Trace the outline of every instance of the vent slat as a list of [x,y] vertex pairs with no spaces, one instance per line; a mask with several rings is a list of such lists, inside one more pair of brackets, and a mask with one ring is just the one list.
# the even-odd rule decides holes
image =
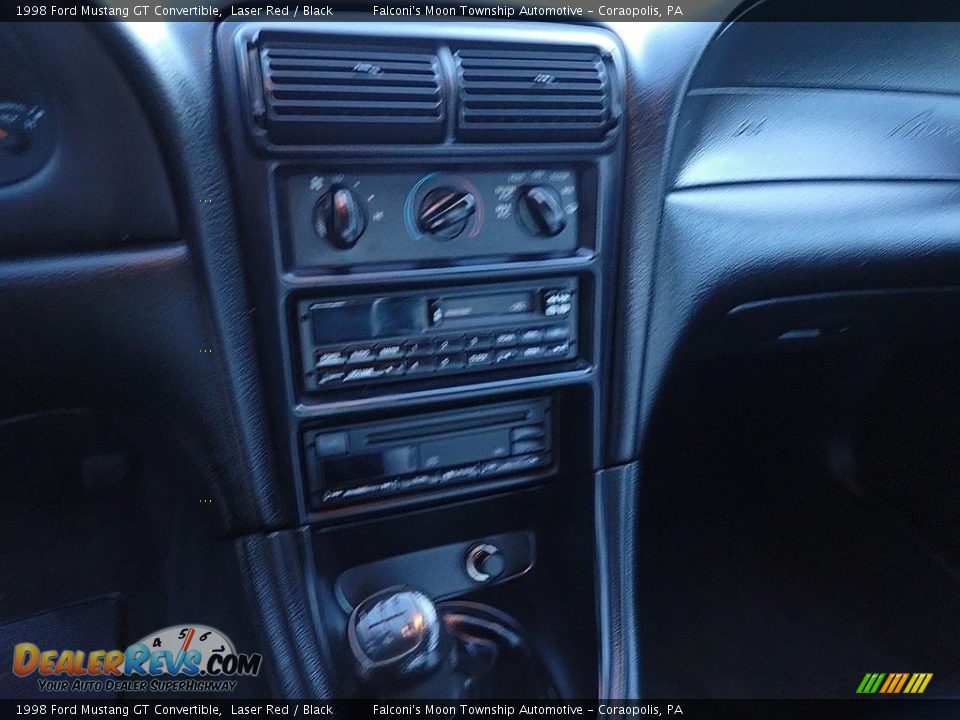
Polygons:
[[602,111],[591,110],[569,109],[564,111],[562,115],[553,114],[540,117],[531,115],[527,110],[509,109],[478,109],[473,112],[476,121],[491,120],[496,121],[503,118],[505,122],[546,123],[552,124],[556,122],[576,122],[599,121],[603,119]]
[[610,91],[604,63],[598,52],[518,49],[488,50],[466,48],[455,51],[458,87],[457,133],[459,138],[482,142],[525,140],[544,142],[601,140],[613,124]]
[[515,68],[540,71],[575,71],[588,72],[593,69],[598,58],[590,62],[567,62],[556,60],[544,60],[540,59],[530,60],[507,58],[502,59],[480,60],[474,60],[464,59],[461,64],[464,69],[469,71],[489,69],[508,68]]
[[439,102],[439,93],[429,88],[400,88],[379,86],[375,87],[359,87],[347,85],[285,85],[275,87],[271,92],[277,99],[292,99],[296,98],[315,99],[328,96],[332,99],[343,99],[352,97],[374,99],[379,96],[386,98],[415,98],[425,101],[433,97],[435,102]]
[[327,58],[359,60],[368,62],[380,60],[388,62],[421,62],[429,65],[437,61],[433,54],[418,54],[403,52],[364,51],[353,49],[340,49],[317,47],[285,46],[272,43],[264,49],[264,55],[268,58]]
[[284,108],[289,109],[294,107],[311,109],[314,113],[321,114],[328,109],[332,112],[345,108],[352,108],[362,113],[365,108],[369,108],[371,112],[381,113],[395,110],[407,112],[416,111],[436,115],[437,105],[433,103],[428,103],[393,101],[377,101],[373,102],[359,101],[349,101],[305,100],[301,99],[285,100],[277,99],[274,103],[274,108],[278,110]]
[[496,107],[500,106],[522,108],[528,109],[539,106],[554,107],[594,107],[602,110],[605,106],[603,98],[581,95],[551,95],[540,97],[504,94],[475,95],[471,94],[462,96],[464,105],[469,108]]
[[[285,82],[289,80],[298,81],[315,81],[322,82],[329,80],[341,82],[357,83],[357,74],[352,68],[348,70],[275,70],[269,74],[271,78],[275,83]],[[396,72],[385,75],[368,75],[363,77],[363,84],[370,85],[390,84],[392,85],[408,83],[412,85],[421,85],[436,87],[433,74],[421,73]]]
[[363,73],[363,75],[374,77],[396,73],[419,74],[427,76],[433,75],[434,71],[433,67],[427,63],[387,63],[382,61],[337,59],[324,60],[316,59],[282,60],[270,59],[267,64],[268,69],[279,71],[287,70],[296,71],[337,70],[345,72],[354,72],[357,65],[368,65],[376,69],[376,73]]
[[512,58],[523,59],[568,61],[573,60],[588,61],[593,62],[597,60],[597,52],[581,50],[570,50],[566,49],[554,51],[539,49],[499,49],[465,48],[457,51],[459,57],[470,60],[487,58],[492,59]]
[[264,119],[268,134],[275,142],[307,144],[400,142],[405,143],[430,143],[442,140],[445,127],[445,107],[440,66],[436,56],[424,53],[394,52],[381,49],[370,51],[317,44],[307,45],[266,41],[259,49],[265,107]]
[[[471,71],[463,72],[462,77],[469,83],[494,82],[498,80],[515,80],[529,84],[531,76],[535,76],[541,72],[532,73],[528,70],[512,70],[505,69],[489,71]],[[595,71],[589,73],[554,71],[543,70],[542,74],[549,74],[555,79],[551,84],[567,83],[600,86],[602,82]]]

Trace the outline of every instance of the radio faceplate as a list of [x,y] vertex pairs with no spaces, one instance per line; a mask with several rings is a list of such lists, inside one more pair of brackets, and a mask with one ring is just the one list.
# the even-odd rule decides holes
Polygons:
[[543,398],[490,405],[469,409],[447,411],[327,429],[308,430],[303,436],[310,506],[316,509],[439,489],[541,470],[552,465],[553,433],[550,399]]
[[309,392],[353,388],[367,384],[506,369],[535,364],[568,361],[578,357],[579,286],[576,278],[555,278],[543,280],[315,300],[297,302],[304,387]]

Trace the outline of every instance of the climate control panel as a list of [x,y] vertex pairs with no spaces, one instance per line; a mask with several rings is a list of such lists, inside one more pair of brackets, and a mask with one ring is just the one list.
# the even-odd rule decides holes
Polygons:
[[582,179],[574,167],[471,171],[335,171],[297,172],[284,178],[285,218],[292,265],[298,269],[362,266],[379,263],[445,264],[473,258],[502,260],[574,255],[583,244],[591,223],[582,222]]

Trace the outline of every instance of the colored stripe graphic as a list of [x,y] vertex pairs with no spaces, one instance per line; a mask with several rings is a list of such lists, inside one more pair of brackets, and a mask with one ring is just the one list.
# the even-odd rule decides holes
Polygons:
[[862,694],[875,694],[879,688],[881,683],[887,675],[883,673],[867,673],[864,677],[857,689],[857,693]]
[[855,691],[858,694],[923,694],[933,677],[933,673],[866,673]]

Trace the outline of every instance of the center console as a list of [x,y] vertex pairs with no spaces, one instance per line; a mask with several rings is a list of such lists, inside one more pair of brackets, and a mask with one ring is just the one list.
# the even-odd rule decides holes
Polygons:
[[[598,28],[526,24],[356,23],[227,23],[218,28],[218,63],[243,225],[244,254],[284,486],[309,533],[303,569],[317,598],[316,626],[341,666],[337,694],[405,694],[428,677],[491,693],[510,692],[499,680],[518,656],[540,658],[544,692],[585,698],[596,691],[596,665],[582,648],[595,646],[591,497],[607,405],[604,380],[610,360],[604,339],[611,337],[623,146],[623,64],[617,38]],[[415,658],[430,672],[415,672],[371,640],[392,603],[434,623],[408,632],[417,652],[398,646],[398,657]],[[577,596],[546,620],[539,604],[558,591]],[[480,646],[501,648],[491,664],[470,654]],[[502,637],[476,640],[476,627],[499,627]],[[457,651],[433,653],[441,641]],[[522,648],[502,640],[523,635]]]

